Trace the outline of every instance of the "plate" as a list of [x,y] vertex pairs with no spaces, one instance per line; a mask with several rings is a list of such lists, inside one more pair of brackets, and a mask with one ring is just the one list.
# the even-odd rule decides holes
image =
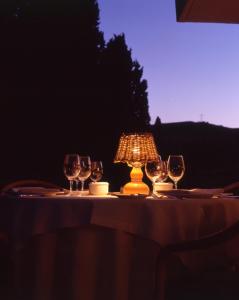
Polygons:
[[177,189],[179,190],[161,191],[160,190],[159,194],[167,196],[170,196],[175,197],[180,199],[185,198],[196,198],[198,199],[203,198],[201,199],[216,197],[214,196],[219,196],[223,193],[221,193],[221,189],[198,189],[189,190],[183,189]]
[[125,194],[118,192],[114,192],[110,194],[118,197],[121,198],[135,198],[140,199],[144,199],[149,195],[141,194]]
[[34,197],[52,196],[61,195],[67,195],[68,193],[68,191],[64,189],[49,188],[39,187],[20,187],[18,188],[13,188],[10,192],[10,194],[16,195],[22,197],[27,197],[25,196]]

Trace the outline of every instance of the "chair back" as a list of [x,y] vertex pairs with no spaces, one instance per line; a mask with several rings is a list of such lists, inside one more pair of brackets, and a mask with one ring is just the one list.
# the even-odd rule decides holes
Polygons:
[[186,241],[169,245],[164,248],[168,255],[165,270],[165,282],[167,299],[223,299],[238,299],[239,291],[238,281],[239,275],[238,271],[239,261],[239,220],[235,224],[216,233],[197,240]]
[[223,188],[225,193],[231,193],[231,192],[235,194],[239,194],[239,181],[237,182],[235,182],[227,185]]

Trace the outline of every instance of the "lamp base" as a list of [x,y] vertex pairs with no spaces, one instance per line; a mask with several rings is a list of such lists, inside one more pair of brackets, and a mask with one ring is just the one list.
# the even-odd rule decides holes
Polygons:
[[130,182],[124,185],[123,188],[123,194],[142,194],[149,195],[150,190],[148,186],[144,182],[140,181],[142,182]]

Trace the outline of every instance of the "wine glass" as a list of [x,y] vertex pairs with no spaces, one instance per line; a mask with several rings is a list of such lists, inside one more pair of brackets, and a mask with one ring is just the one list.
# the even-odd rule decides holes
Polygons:
[[160,175],[161,171],[162,173],[161,166],[161,159],[159,158],[158,160],[152,161],[147,161],[147,163],[145,165],[145,172],[147,176],[152,182],[153,189],[152,193],[155,193],[155,183],[157,179]]
[[91,173],[91,161],[89,156],[79,156],[79,160],[80,170],[78,174],[77,178],[81,183],[81,192],[85,191],[84,190],[84,183],[87,178],[89,178],[89,177]]
[[168,175],[174,183],[175,187],[176,190],[177,188],[177,184],[179,180],[183,177],[185,170],[184,160],[182,155],[169,155],[168,161],[167,166],[168,164]]
[[97,182],[98,181],[102,178],[103,174],[103,165],[101,161],[92,161],[91,164],[91,173],[90,178],[93,182]]
[[161,171],[157,179],[156,178],[156,182],[162,182],[166,181],[166,180],[168,177],[168,172],[167,161],[160,160],[162,161],[160,161],[161,167]]
[[80,159],[78,154],[66,154],[64,158],[63,170],[65,175],[69,181],[70,187],[70,193],[72,193],[73,187],[73,182],[77,177],[79,175],[80,169]]

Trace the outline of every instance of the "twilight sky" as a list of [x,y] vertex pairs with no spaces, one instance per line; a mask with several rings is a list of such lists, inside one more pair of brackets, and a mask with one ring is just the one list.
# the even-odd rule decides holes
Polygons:
[[125,33],[127,45],[132,49],[132,59],[137,59],[144,69],[143,77],[148,81],[148,95],[151,119],[152,124],[158,115],[163,123],[183,121],[202,121],[233,128],[239,128],[239,25],[227,24],[176,23],[175,0],[98,0],[100,11],[100,27],[104,34],[107,42],[114,34]]

